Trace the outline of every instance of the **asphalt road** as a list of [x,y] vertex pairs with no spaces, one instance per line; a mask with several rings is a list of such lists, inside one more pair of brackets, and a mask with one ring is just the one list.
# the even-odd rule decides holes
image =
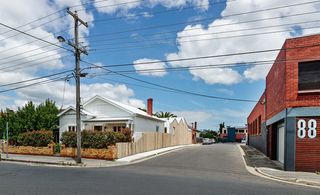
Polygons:
[[244,166],[239,150],[236,145],[230,144],[218,144],[206,146],[192,147],[173,152],[139,163],[127,166],[104,168],[66,168],[39,166],[31,166],[6,163],[0,163],[0,195],[15,194],[37,194],[41,195],[81,194],[89,195],[94,194],[124,194],[151,195],[176,194],[180,195],[221,194],[273,194],[271,195],[300,194],[306,195],[313,194],[320,194],[320,189],[281,183],[254,176],[247,172]]

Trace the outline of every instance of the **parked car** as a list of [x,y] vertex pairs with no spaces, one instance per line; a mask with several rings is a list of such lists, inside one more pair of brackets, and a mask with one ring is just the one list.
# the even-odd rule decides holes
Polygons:
[[215,140],[213,139],[208,138],[204,138],[202,144],[205,145],[209,145],[215,143]]

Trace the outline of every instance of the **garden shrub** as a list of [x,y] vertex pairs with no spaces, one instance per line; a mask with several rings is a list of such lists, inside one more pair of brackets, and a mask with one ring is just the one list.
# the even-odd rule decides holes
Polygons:
[[[85,130],[81,132],[81,147],[84,148],[92,148],[99,149],[106,148],[111,145],[115,145],[118,142],[126,142],[126,140],[128,140],[124,134],[120,132],[105,132],[91,131]],[[76,147],[76,142],[77,144],[76,137],[76,132],[64,132],[62,135],[61,142],[68,147]]]
[[71,131],[69,132],[63,132],[61,139],[62,144],[63,144],[67,147],[75,147],[77,146],[76,133],[76,132]]
[[132,131],[128,128],[126,128],[121,131],[123,133],[124,137],[123,143],[124,142],[131,142],[132,140]]
[[61,149],[61,145],[62,144],[58,143],[55,145],[54,152],[55,154],[59,154]]
[[40,147],[44,147],[48,146],[48,144],[52,143],[54,139],[52,131],[42,130],[33,130],[35,131],[31,131],[19,134],[17,137],[17,145],[22,146],[27,146]]

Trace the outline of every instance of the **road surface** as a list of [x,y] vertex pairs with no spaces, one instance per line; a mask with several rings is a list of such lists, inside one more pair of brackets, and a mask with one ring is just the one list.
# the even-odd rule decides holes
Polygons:
[[320,195],[320,190],[313,188],[282,183],[269,180],[252,175],[247,172],[240,154],[238,147],[234,144],[216,144],[207,146],[189,147],[176,151],[139,163],[127,166],[104,168],[68,168],[41,166],[31,166],[8,163],[0,163],[0,194],[37,194],[41,195],[46,194],[58,195],[65,194],[83,194],[87,195],[91,194],[142,195],[161,195],[176,194],[180,195],[221,194],[266,194],[271,195],[299,194],[304,195],[315,194]]

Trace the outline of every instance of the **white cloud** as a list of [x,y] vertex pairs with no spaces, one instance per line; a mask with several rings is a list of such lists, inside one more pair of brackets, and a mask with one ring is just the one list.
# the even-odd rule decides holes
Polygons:
[[[50,71],[64,68],[66,69],[73,68],[73,63],[69,64],[62,60],[62,56],[66,55],[55,47],[34,39],[28,36],[24,35],[15,36],[11,38],[5,38],[17,34],[13,31],[5,34],[1,34],[9,30],[0,26],[0,40],[5,39],[0,44],[0,85],[35,78],[39,72],[50,74]],[[78,0],[67,1],[61,0],[53,1],[40,1],[26,0],[24,1],[18,1],[2,2],[0,8],[1,17],[6,19],[5,23],[11,26],[16,27],[71,5],[79,5],[84,1]],[[57,105],[61,105],[63,100],[64,81],[58,81],[41,85],[36,85],[17,90],[13,93],[7,93],[0,96],[0,104],[1,108],[9,107],[10,108],[16,108],[23,105],[28,101],[33,101],[37,103],[43,102],[45,99],[49,98],[56,101]],[[138,107],[144,107],[144,102],[138,99],[133,98],[134,94],[133,90],[124,85],[114,85],[106,83],[97,83],[93,84],[82,84],[81,93],[82,98],[89,98],[97,94]],[[45,19],[26,26],[20,29],[39,38],[46,37],[45,40],[53,43],[57,43],[55,32],[67,29],[72,29],[62,35],[67,35],[66,38],[73,37],[72,27],[73,21],[72,16],[61,17],[55,21],[29,31],[26,31],[43,23],[59,17],[59,13]],[[75,88],[73,84],[66,83],[65,87],[64,106],[73,105],[75,101]],[[94,19],[92,13],[80,11],[79,16],[85,21],[90,21]],[[88,34],[89,30],[82,27],[80,29],[80,36]],[[7,87],[0,87],[0,90],[22,86],[21,84]],[[33,49],[35,51],[20,54]],[[28,83],[24,83],[23,85],[28,84],[39,81],[39,80]],[[77,9],[84,9],[80,5]],[[9,49],[17,46],[21,46],[14,49]],[[48,78],[41,81],[50,81]],[[45,62],[50,59],[55,60]],[[66,44],[62,46],[68,47]],[[4,70],[1,69],[11,67]],[[74,54],[70,53],[71,57]],[[41,53],[40,55],[34,55]]]
[[[52,83],[37,85],[30,87],[17,90],[16,93],[17,95],[14,103],[16,107],[21,106],[28,101],[32,101],[37,104],[42,102],[46,99],[49,98],[56,101],[57,105],[61,106],[62,102],[64,107],[75,104],[75,86],[68,83],[65,84],[64,81],[58,81]],[[81,84],[81,101],[84,102],[92,97],[96,95],[100,95],[104,97],[108,98],[139,108],[144,108],[145,106],[144,101],[137,99],[133,98],[134,94],[133,90],[122,84],[115,84],[115,85],[107,83],[96,83],[92,84]],[[63,90],[65,86],[65,91]]]
[[[59,31],[59,35],[67,36],[65,38],[73,37],[73,31],[71,27],[73,26],[73,21],[72,17],[68,15],[64,17],[62,16],[66,14],[66,10],[61,12],[44,17],[59,10],[64,9],[68,6],[81,4],[82,0],[74,0],[66,1],[62,0],[52,1],[46,0],[40,1],[28,0],[20,1],[15,0],[11,1],[2,2],[0,8],[1,18],[5,18],[4,24],[14,27],[18,27],[27,23],[28,24],[18,29],[36,37],[41,38],[49,42],[59,44],[54,33]],[[68,55],[72,56],[72,53],[68,53],[64,50],[15,31],[6,32],[10,29],[0,26],[0,70],[12,71],[13,70],[24,73],[27,72],[31,74],[41,70],[50,70],[64,67],[69,65],[64,64],[62,60],[63,56]],[[82,11],[78,14],[84,21],[92,21],[93,17],[92,13]],[[81,36],[88,34],[88,30],[80,26],[79,31]],[[43,18],[33,23],[28,23],[38,18]],[[79,6],[78,9],[84,8],[83,6]],[[67,29],[65,33],[60,32]],[[66,44],[61,46],[68,47]]]
[[[255,1],[247,0],[237,1],[227,2],[227,6],[221,15],[225,18],[215,20],[207,26],[199,25],[189,25],[185,27],[183,31],[179,32],[177,35],[178,52],[167,54],[167,60],[182,58],[188,58],[192,57],[239,53],[241,52],[281,48],[286,38],[291,37],[294,33],[287,32],[267,34],[256,36],[243,36],[241,35],[275,31],[283,31],[293,27],[291,26],[280,26],[267,29],[242,31],[242,29],[248,29],[258,27],[296,23],[306,21],[317,20],[320,14],[306,15],[302,15],[298,17],[286,17],[270,20],[248,23],[238,23],[254,19],[259,19],[284,16],[290,14],[315,11],[320,9],[313,4],[303,5],[282,9],[239,15],[235,17],[228,17],[229,15],[265,9],[289,4],[287,1],[269,0],[270,1],[260,0]],[[229,85],[241,82],[245,78],[251,80],[264,79],[271,66],[265,66],[256,66],[249,68],[243,72],[230,68],[219,68],[203,70],[189,70],[195,79],[200,79],[209,84],[225,84]],[[213,64],[224,64],[266,60],[275,60],[278,51],[260,54],[242,55],[231,55],[224,57],[220,57],[186,61],[175,61],[170,64],[174,67],[182,67]],[[302,30],[303,34],[315,33],[318,29]],[[316,26],[316,23],[306,24],[300,26],[304,27]],[[239,36],[231,38],[223,38],[230,36]],[[205,41],[193,41],[201,39]],[[239,24],[229,25],[232,23],[237,23]],[[195,36],[199,34],[203,36]]]
[[117,13],[123,15],[132,15],[129,13],[132,9],[136,8],[145,7],[149,7],[151,8],[156,6],[159,5],[163,6],[169,9],[172,8],[177,8],[184,7],[188,5],[195,6],[197,6],[197,9],[202,10],[207,10],[209,7],[209,0],[174,0],[176,1],[168,0],[149,0],[137,2],[135,1],[129,2],[126,0],[111,0],[103,2],[99,1],[100,0],[95,0],[95,1],[94,5],[99,12],[109,14],[113,14]]
[[256,80],[265,79],[265,77],[267,74],[271,66],[272,65],[267,65],[263,66],[254,66],[245,70],[243,74],[244,74],[245,78],[246,78],[252,81]]
[[[134,67],[137,73],[144,75],[151,76],[162,77],[167,74],[166,69],[165,71],[166,66],[165,63],[162,62],[158,60],[143,58],[145,59],[140,59],[133,62]],[[158,70],[153,70],[153,69],[157,69]],[[147,63],[145,64],[142,63]],[[149,63],[150,62],[152,63]]]

